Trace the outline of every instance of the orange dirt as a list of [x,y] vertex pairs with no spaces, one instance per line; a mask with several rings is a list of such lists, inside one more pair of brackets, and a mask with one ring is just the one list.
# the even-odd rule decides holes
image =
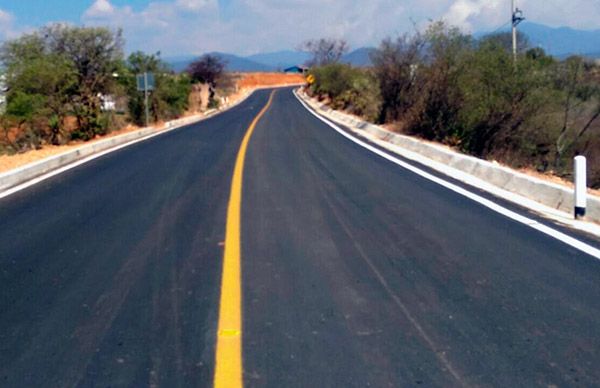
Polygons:
[[304,76],[300,74],[270,73],[239,73],[240,78],[237,83],[239,88],[243,89],[248,88],[285,85],[300,84],[305,82]]
[[[8,171],[27,164],[35,162],[48,157],[62,153],[89,143],[139,129],[137,126],[129,125],[117,131],[114,131],[103,137],[99,137],[86,143],[80,142],[72,142],[66,145],[59,146],[45,145],[39,150],[33,150],[26,152],[13,155],[0,155],[0,173]],[[238,73],[236,79],[237,85],[239,92],[232,95],[228,96],[228,101],[231,105],[241,98],[245,97],[245,92],[256,88],[272,86],[278,86],[298,84],[305,82],[304,76],[299,74],[269,73]],[[194,112],[188,112],[183,116],[192,116]],[[164,123],[155,123],[155,126],[159,126],[164,127]]]

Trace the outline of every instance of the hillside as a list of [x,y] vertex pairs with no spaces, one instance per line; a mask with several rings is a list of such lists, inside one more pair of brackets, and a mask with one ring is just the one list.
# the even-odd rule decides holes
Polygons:
[[374,48],[368,47],[364,47],[355,50],[347,54],[342,57],[342,62],[351,64],[351,65],[359,67],[367,67],[372,65],[370,57],[371,53],[376,49]]

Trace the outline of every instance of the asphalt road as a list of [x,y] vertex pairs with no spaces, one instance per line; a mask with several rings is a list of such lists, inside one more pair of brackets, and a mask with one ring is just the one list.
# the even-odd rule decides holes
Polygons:
[[[243,184],[241,242],[244,385],[248,386],[289,387],[520,386],[599,386],[600,374],[600,261],[407,171],[345,139],[306,111],[287,88],[276,93],[273,103],[257,125],[247,150]],[[122,386],[212,386],[225,228],[233,167],[244,133],[269,96],[262,90],[237,107],[217,117],[114,152],[0,200],[0,387]]]

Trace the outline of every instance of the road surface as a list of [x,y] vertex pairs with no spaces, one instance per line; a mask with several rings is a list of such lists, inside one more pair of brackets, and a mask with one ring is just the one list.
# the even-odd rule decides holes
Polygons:
[[[240,265],[242,380],[247,387],[554,386],[600,386],[600,261],[400,167],[346,139],[310,114],[296,99],[289,88],[278,90],[249,138],[241,184]],[[214,382],[224,251],[234,168],[244,134],[269,99],[270,91],[258,91],[240,105],[216,117],[113,152],[0,200],[0,387],[212,386]]]

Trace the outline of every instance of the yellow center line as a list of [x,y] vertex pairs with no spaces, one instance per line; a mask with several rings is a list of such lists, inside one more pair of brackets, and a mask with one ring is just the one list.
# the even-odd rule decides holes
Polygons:
[[230,197],[228,205],[222,279],[216,352],[216,365],[214,379],[214,388],[234,388],[243,387],[242,368],[242,313],[241,290],[241,209],[243,174],[246,152],[250,138],[258,122],[271,105],[275,91],[270,94],[268,102],[254,119],[248,129],[242,141],[237,157],[233,175]]

